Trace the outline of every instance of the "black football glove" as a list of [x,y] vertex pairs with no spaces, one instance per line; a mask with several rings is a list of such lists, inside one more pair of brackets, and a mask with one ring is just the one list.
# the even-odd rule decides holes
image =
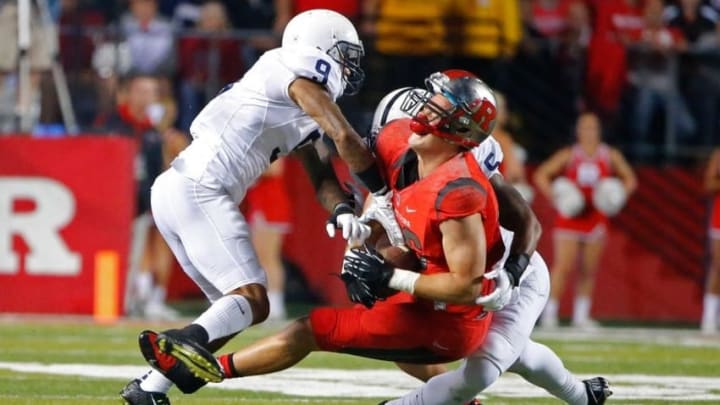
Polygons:
[[349,273],[343,272],[345,273],[341,273],[341,278],[344,282],[349,299],[353,302],[361,304],[368,308],[372,308],[378,299],[367,284]]
[[351,254],[347,255],[344,260],[344,272],[350,274],[360,281],[364,282],[371,290],[373,294],[377,296],[380,289],[387,288],[394,271],[393,267],[385,262],[385,260],[373,249],[366,246],[364,249],[360,248],[355,248],[351,249]]

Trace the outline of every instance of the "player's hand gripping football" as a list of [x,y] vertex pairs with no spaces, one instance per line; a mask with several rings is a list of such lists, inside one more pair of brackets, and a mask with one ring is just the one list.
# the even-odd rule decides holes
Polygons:
[[385,230],[389,240],[393,246],[405,246],[405,241],[401,229],[395,217],[392,202],[392,190],[383,194],[372,194],[370,203],[360,218],[362,222],[367,223],[373,220],[378,221]]
[[355,211],[352,203],[346,202],[342,202],[335,206],[331,215],[327,221],[326,226],[327,233],[331,238],[335,236],[335,229],[342,229],[342,237],[353,245],[361,245],[371,235],[371,229],[367,224],[362,222],[359,218],[355,216]]
[[343,262],[343,269],[341,277],[345,283],[349,298],[354,302],[361,303],[370,309],[377,300],[384,300],[378,293],[380,290],[388,288],[388,284],[394,272],[394,268],[385,262],[385,260],[373,249],[369,247],[363,248],[353,248],[346,253]]

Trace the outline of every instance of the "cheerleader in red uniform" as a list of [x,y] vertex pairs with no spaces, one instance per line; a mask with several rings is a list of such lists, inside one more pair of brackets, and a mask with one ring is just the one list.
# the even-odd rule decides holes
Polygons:
[[[543,326],[554,327],[558,322],[558,304],[563,294],[568,275],[576,262],[581,259],[579,284],[576,290],[572,321],[573,326],[586,327],[595,324],[590,318],[591,299],[595,275],[604,246],[608,222],[608,217],[593,206],[593,190],[602,179],[614,176],[619,177],[627,196],[635,190],[637,183],[633,170],[619,151],[602,142],[600,121],[595,113],[584,113],[578,118],[576,126],[577,143],[559,150],[546,161],[538,167],[534,175],[534,181],[540,192],[554,204],[558,211],[554,227],[554,255],[551,270],[551,295],[542,318]],[[582,208],[575,213],[569,214],[559,206],[558,197],[567,197],[566,193],[553,196],[553,179],[562,175],[571,182],[579,191]]]

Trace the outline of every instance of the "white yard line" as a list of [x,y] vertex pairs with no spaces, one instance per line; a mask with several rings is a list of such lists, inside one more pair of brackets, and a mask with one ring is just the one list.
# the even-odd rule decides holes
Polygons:
[[693,347],[709,347],[716,348],[720,347],[720,336],[711,336],[701,335],[699,330],[693,329],[636,328],[628,328],[602,327],[585,330],[567,327],[550,329],[536,328],[533,333],[533,338],[542,340],[547,339],[566,341],[571,342],[575,341],[630,342],[665,345]]
[[[388,398],[401,395],[414,388],[418,385],[417,381],[397,370],[367,370],[313,369],[297,367],[270,375],[231,380],[218,384],[210,384],[211,388],[271,392],[297,396],[318,397],[355,397]],[[720,401],[720,377],[655,376],[631,374],[605,376],[612,382],[615,400],[624,399],[629,400],[646,399],[678,402],[703,400],[710,401]],[[52,364],[9,362],[0,362],[0,369],[10,370],[22,373],[39,373],[98,378],[129,379],[136,377],[146,371],[148,367],[86,364]],[[487,394],[499,397],[534,398],[550,396],[544,391],[533,386],[514,375],[508,373],[487,390]],[[581,379],[592,376],[581,375]]]

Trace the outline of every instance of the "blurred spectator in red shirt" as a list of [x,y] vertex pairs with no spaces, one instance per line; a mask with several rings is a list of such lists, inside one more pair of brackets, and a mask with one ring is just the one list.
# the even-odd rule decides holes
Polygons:
[[[59,60],[65,70],[72,103],[78,124],[82,128],[86,128],[91,125],[98,112],[97,77],[92,68],[92,59],[95,48],[94,39],[105,26],[106,20],[102,12],[94,7],[85,0],[62,0],[59,21]],[[43,97],[43,114],[52,110],[58,122],[60,113],[56,95],[49,97]],[[54,94],[56,89],[52,88],[50,94]]]
[[280,33],[284,27],[292,16],[308,10],[320,8],[333,10],[345,16],[355,23],[360,17],[360,0],[275,0],[276,16],[276,25],[275,30]]
[[638,0],[605,0],[596,3],[596,16],[593,35],[589,45],[587,63],[587,75],[586,80],[588,101],[590,109],[599,111],[604,120],[613,117],[627,82],[626,46],[639,40],[644,24],[642,2]]
[[532,0],[532,17],[531,22],[536,31],[544,37],[557,39],[562,36],[568,27],[568,16],[569,6],[572,0]]
[[241,44],[240,40],[226,35],[230,28],[224,4],[219,1],[208,1],[200,8],[200,16],[195,28],[192,32],[180,39],[179,44],[180,104],[181,108],[179,126],[181,130],[187,131],[194,117],[200,110],[225,84],[233,82],[240,78],[244,70]]

